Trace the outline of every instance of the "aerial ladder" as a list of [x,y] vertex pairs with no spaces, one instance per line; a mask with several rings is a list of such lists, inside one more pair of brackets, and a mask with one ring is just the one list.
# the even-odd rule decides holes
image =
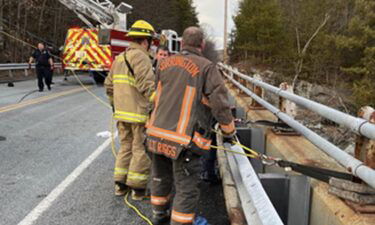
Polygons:
[[58,0],[65,6],[76,13],[79,18],[90,28],[95,28],[95,26],[88,20],[91,19],[96,21],[100,24],[101,28],[118,30],[126,32],[127,28],[126,26],[127,22],[127,14],[131,13],[133,7],[123,2],[116,7],[110,0]]

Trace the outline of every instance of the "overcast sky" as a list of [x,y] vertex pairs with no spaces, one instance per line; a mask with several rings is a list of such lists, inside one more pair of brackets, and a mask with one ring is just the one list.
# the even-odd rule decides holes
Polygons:
[[[209,34],[215,37],[218,49],[223,49],[224,20],[224,0],[193,0],[196,7],[198,13],[198,17],[201,25],[207,29]],[[241,0],[228,0],[228,8],[229,6],[228,15],[228,33],[234,26],[232,18],[237,11],[238,9],[238,2]]]

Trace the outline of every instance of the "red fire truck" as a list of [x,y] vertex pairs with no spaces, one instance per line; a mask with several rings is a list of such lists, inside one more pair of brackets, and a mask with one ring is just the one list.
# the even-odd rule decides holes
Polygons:
[[[103,83],[106,75],[110,69],[112,62],[117,55],[124,51],[130,44],[130,40],[126,37],[127,31],[127,16],[132,10],[132,6],[125,3],[120,3],[117,7],[109,0],[58,0],[64,5],[75,12],[78,16],[89,28],[74,27],[68,30],[62,54],[63,64],[64,69],[70,71],[86,71],[90,72],[97,83]],[[175,31],[171,30],[163,30],[158,36],[151,49],[155,51],[158,45],[162,44],[167,46],[172,54],[180,51],[180,39]],[[93,26],[89,19],[93,20],[99,23],[98,27]]]

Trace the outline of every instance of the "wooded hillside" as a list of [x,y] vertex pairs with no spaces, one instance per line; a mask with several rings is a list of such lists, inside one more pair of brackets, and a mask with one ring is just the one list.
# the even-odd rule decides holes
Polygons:
[[313,82],[335,85],[345,85],[353,91],[353,100],[358,106],[369,105],[375,106],[375,0],[266,0],[244,0],[240,3],[239,14],[234,18],[236,27],[231,35],[232,39],[230,51],[231,60],[235,62],[243,60],[251,61],[259,66],[272,69],[296,82],[301,79]]
[[[66,33],[68,28],[74,26],[85,26],[74,12],[68,9],[57,0],[0,0],[0,28],[16,37],[34,45],[41,41],[45,42],[57,49],[64,43]],[[129,17],[128,26],[138,19],[144,19],[153,24],[157,30],[166,29],[172,29],[181,33],[185,27],[198,24],[198,21],[195,9],[192,5],[192,0],[128,0],[124,1],[134,7],[133,13]],[[0,55],[0,63],[11,62],[24,62],[30,54],[31,48],[0,33],[0,50],[3,52]],[[116,5],[123,0],[113,0],[112,2]]]

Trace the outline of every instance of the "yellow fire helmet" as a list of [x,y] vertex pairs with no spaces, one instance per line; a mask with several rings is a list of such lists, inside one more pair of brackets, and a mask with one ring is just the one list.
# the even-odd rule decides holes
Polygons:
[[147,22],[143,20],[137,20],[131,27],[127,35],[129,37],[154,37],[155,31],[152,25]]

